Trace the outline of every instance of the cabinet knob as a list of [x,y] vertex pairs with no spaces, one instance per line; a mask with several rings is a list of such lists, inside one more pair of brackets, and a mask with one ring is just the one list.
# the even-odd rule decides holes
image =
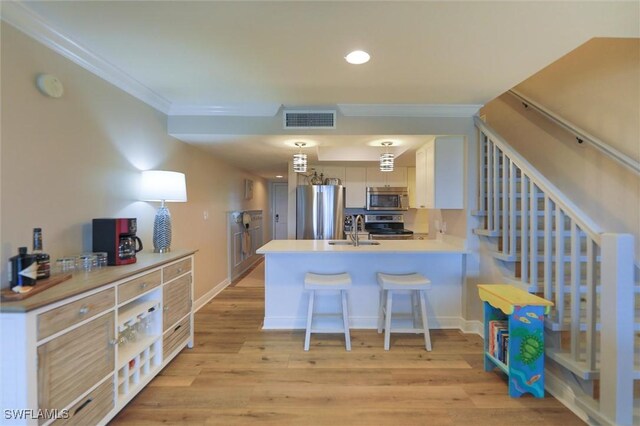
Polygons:
[[88,313],[89,312],[89,308],[86,306],[82,306],[79,311],[80,316],[81,315],[84,315]]
[[183,268],[178,268],[177,272],[178,274],[183,272]]
[[168,306],[164,306],[163,308],[163,312],[164,310],[165,312],[169,310],[169,307]]
[[109,341],[109,345],[114,346],[118,343],[118,340],[116,339],[112,339]]
[[143,290],[144,289],[146,288],[148,284],[146,283],[141,283],[140,286]]

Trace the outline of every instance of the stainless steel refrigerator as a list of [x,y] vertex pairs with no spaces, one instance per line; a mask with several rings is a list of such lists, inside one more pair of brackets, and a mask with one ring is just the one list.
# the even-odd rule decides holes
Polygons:
[[344,236],[344,224],[345,190],[343,186],[339,185],[298,185],[296,193],[296,203],[297,207],[296,222],[296,239],[342,239]]

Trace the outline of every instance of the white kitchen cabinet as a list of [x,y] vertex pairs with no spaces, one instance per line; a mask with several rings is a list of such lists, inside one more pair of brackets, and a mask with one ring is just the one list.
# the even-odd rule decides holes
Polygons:
[[366,170],[366,178],[367,186],[372,187],[407,187],[407,167],[395,167],[393,171],[389,172],[381,172],[378,167],[368,167]]
[[408,192],[409,208],[416,208],[416,167],[407,167],[407,186]]
[[364,208],[366,205],[366,188],[367,184],[366,179],[366,168],[362,167],[347,167],[345,170],[345,177],[343,184],[346,189],[346,193],[345,208]]
[[416,206],[420,208],[441,209],[464,209],[464,137],[449,136],[435,138],[416,151]]

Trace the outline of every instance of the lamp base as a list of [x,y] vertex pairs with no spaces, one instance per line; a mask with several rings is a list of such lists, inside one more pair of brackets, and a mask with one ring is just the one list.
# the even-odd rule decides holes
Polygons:
[[171,227],[171,216],[167,207],[161,206],[158,210],[154,220],[153,239],[154,253],[165,253],[170,251],[171,240],[172,236]]

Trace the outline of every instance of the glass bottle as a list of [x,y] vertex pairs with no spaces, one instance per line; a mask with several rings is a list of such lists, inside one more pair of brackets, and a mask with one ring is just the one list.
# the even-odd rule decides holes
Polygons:
[[37,267],[35,255],[27,254],[27,247],[20,247],[18,251],[18,255],[14,256],[9,259],[9,279],[11,288],[18,286],[32,286],[36,284],[37,271]]
[[37,280],[45,279],[50,277],[50,257],[48,253],[43,252],[42,236],[42,232],[41,228],[33,228],[33,253],[36,257],[36,261],[38,266],[37,275]]

